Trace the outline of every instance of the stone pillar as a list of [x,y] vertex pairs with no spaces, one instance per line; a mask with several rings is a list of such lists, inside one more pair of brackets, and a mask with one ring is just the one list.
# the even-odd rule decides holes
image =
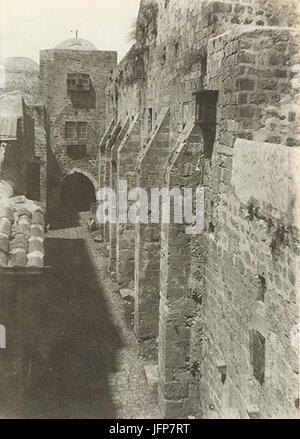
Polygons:
[[[139,344],[142,350],[145,354],[156,353],[156,339],[158,335],[159,291],[160,265],[159,255],[160,251],[160,223],[151,223],[151,212],[149,207],[149,224],[137,224],[136,229],[135,275],[134,327],[135,333],[139,341],[144,343]],[[162,184],[161,177],[161,170],[168,156],[169,150],[170,124],[170,113],[169,109],[165,109],[162,113],[157,128],[154,133],[142,155],[139,165],[138,185],[147,191],[149,204],[151,200],[151,188],[161,188]]]
[[[119,186],[120,180],[126,180],[128,193],[136,185],[137,169],[137,162],[141,149],[141,126],[140,115],[136,115],[132,121],[128,130],[117,152],[117,178],[118,186],[117,199],[119,196]],[[120,284],[130,282],[134,277],[134,262],[135,240],[135,225],[128,222],[124,223],[120,223],[119,218],[119,207],[117,207],[116,238],[116,267],[117,279]],[[128,202],[128,207],[131,205]]]
[[[104,174],[103,187],[109,187],[110,185],[110,176],[111,164],[110,166],[111,158],[111,150],[113,146],[117,139],[122,127],[120,121],[115,125],[115,126],[112,131],[111,136],[109,137],[105,146],[104,161]],[[103,238],[105,242],[109,242],[109,224],[105,223],[103,229]]]
[[[117,194],[117,155],[120,145],[129,129],[130,125],[130,118],[128,117],[125,122],[111,150],[110,169],[110,186]],[[116,272],[116,223],[109,223],[109,249],[110,271],[112,272]]]
[[[186,229],[187,223],[176,224],[171,220],[170,224],[163,224],[161,232],[160,270],[161,274],[159,316],[159,407],[163,417],[178,418],[189,415],[189,399],[190,387],[194,380],[193,366],[190,361],[191,351],[191,346],[190,342],[193,322],[197,312],[191,286],[193,253],[190,245],[197,239],[199,235],[187,234]],[[193,195],[195,199],[195,188],[201,186],[202,177],[201,162],[198,162],[202,147],[200,127],[194,126],[187,137],[175,151],[166,165],[166,185],[169,189],[180,188],[182,195],[184,188],[194,188]]]
[[115,123],[114,119],[112,119],[105,132],[101,140],[99,145],[98,156],[98,184],[100,189],[104,186],[105,168],[105,149],[107,142],[111,135],[112,131],[115,127]]

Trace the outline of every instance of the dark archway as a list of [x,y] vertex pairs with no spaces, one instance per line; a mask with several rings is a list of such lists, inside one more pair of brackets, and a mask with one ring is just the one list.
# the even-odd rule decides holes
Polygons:
[[96,203],[95,187],[89,178],[79,172],[75,172],[67,176],[63,180],[61,186],[61,190],[60,201],[65,210],[68,210],[73,212],[86,211],[90,210],[91,204]]

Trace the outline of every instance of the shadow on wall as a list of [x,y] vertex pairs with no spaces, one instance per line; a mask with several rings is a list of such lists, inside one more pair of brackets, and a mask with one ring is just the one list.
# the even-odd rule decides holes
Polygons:
[[47,262],[52,268],[45,276],[46,287],[44,293],[35,296],[28,321],[33,321],[33,339],[28,370],[29,381],[26,389],[22,408],[17,416],[29,418],[116,418],[116,413],[111,394],[108,378],[110,374],[117,370],[116,355],[123,343],[119,330],[113,322],[95,272],[82,239],[46,239],[46,248]]

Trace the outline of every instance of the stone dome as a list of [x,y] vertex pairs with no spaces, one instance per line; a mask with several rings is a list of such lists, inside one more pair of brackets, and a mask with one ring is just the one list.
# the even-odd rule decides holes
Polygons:
[[6,71],[17,72],[22,72],[20,71],[29,72],[37,72],[39,71],[39,67],[37,63],[30,58],[26,57],[7,57],[3,62]]
[[78,38],[73,38],[64,41],[56,46],[55,49],[66,50],[81,50],[85,51],[92,50],[97,50],[97,49],[92,43],[87,40],[82,39]]

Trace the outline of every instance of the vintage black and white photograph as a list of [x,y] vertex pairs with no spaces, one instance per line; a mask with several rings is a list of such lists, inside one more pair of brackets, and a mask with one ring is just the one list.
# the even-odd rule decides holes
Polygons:
[[[133,420],[156,420],[151,428],[154,438],[168,432],[189,438],[187,427],[194,420],[253,419],[299,419],[300,161],[300,0],[64,0],[0,0],[0,419],[116,419],[109,433],[144,437],[146,431]],[[129,431],[119,420],[132,420]],[[167,419],[178,420],[171,432]]]

